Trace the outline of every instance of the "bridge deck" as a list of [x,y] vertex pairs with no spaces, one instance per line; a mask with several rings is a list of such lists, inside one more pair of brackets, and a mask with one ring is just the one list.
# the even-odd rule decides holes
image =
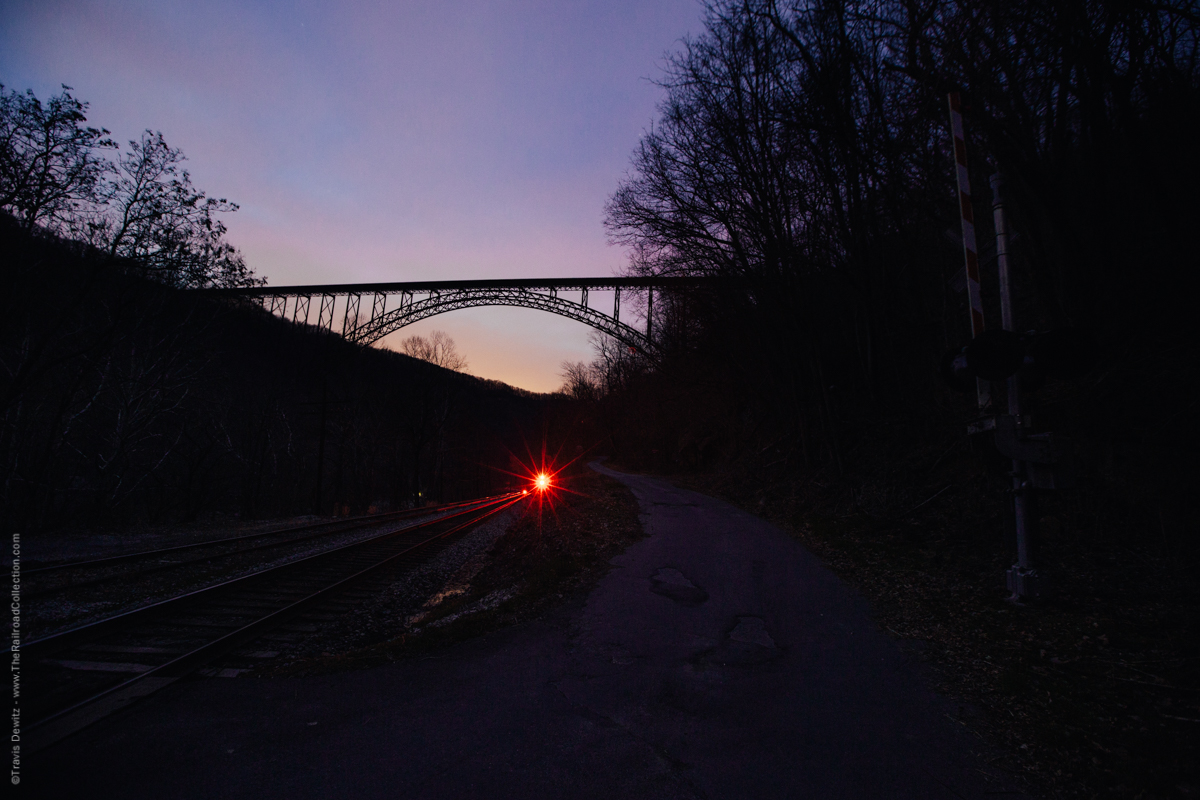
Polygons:
[[695,277],[588,277],[581,278],[486,279],[476,280],[401,282],[344,284],[331,284],[210,289],[202,291],[209,294],[231,296],[264,297],[288,295],[326,295],[414,293],[492,289],[559,290],[645,288],[684,288],[705,285],[710,279]]

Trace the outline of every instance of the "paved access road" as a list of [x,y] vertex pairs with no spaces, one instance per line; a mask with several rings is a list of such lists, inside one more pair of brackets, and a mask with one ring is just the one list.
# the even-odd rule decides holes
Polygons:
[[629,484],[639,501],[649,537],[628,549],[591,594],[542,619],[455,646],[434,658],[313,679],[215,680],[180,684],[31,758],[21,789],[36,797],[189,798],[691,798],[941,798],[1020,797],[1000,776],[985,777],[977,741],[950,719],[952,707],[926,688],[917,665],[871,622],[866,606],[788,535],[732,506],[648,477],[625,475],[594,467]]

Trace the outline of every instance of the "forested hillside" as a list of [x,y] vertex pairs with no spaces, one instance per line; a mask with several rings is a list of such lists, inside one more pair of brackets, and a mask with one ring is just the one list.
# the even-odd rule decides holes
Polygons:
[[509,484],[513,453],[527,460],[526,440],[538,437],[544,400],[508,386],[458,373],[394,352],[356,346],[326,332],[276,319],[255,305],[219,302],[150,281],[103,254],[44,233],[36,237],[7,216],[0,219],[0,361],[4,368],[0,390],[0,470],[3,478],[0,515],[7,530],[28,531],[78,525],[188,519],[214,512],[259,517],[306,513],[356,513],[491,493]]
[[[1197,406],[1200,372],[1190,303],[1198,206],[1196,133],[1200,128],[1200,15],[1187,2],[788,2],[741,0],[708,4],[704,32],[684,42],[665,64],[659,118],[632,155],[632,172],[609,201],[607,223],[614,240],[634,248],[633,274],[709,276],[716,281],[711,292],[663,297],[654,305],[655,327],[668,357],[658,366],[620,348],[606,347],[595,364],[572,367],[566,388],[594,408],[597,431],[627,463],[670,470],[768,469],[766,479],[806,493],[825,480],[844,509],[857,504],[863,483],[892,485],[893,514],[934,480],[920,473],[975,448],[980,456],[960,467],[974,472],[991,456],[990,436],[969,445],[965,424],[978,414],[973,390],[961,394],[942,382],[938,365],[972,338],[947,94],[960,93],[987,328],[1001,327],[991,176],[1003,176],[1017,332],[1072,329],[1088,347],[1020,374],[1035,429],[1071,438],[1080,487],[1077,520],[1065,527],[1095,542],[1150,538],[1195,553]],[[1005,385],[995,382],[991,412],[1004,412]],[[1004,484],[1005,461],[994,458],[997,487]]]

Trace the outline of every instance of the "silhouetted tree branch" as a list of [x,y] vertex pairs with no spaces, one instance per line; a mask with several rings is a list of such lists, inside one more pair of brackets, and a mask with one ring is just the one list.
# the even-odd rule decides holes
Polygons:
[[264,282],[249,271],[237,250],[224,239],[227,227],[214,216],[219,213],[237,211],[237,204],[209,197],[192,185],[189,173],[179,166],[186,159],[179,149],[168,146],[160,132],[145,131],[139,141],[130,141],[128,150],[117,162],[116,176],[105,188],[104,202],[89,224],[92,240],[112,258],[134,262],[142,273],[156,281],[179,288],[193,288],[256,285]]
[[442,331],[435,331],[427,338],[417,335],[408,337],[401,342],[401,352],[412,357],[420,359],[444,368],[460,372],[467,371],[468,363],[464,356],[458,353],[454,340]]
[[103,156],[102,151],[116,148],[105,129],[85,127],[87,104],[70,95],[71,87],[64,85],[62,93],[53,97],[44,105],[29,90],[24,94],[8,90],[0,83],[0,207],[11,212],[28,232],[42,225],[60,231],[85,206],[95,201],[112,166]]
[[117,148],[103,129],[83,127],[87,105],[73,97],[68,86],[44,106],[30,91],[22,95],[0,87],[0,207],[14,215],[26,231],[42,229],[65,238],[80,240],[103,251],[113,261],[161,283],[178,288],[250,286],[265,283],[248,268],[238,250],[225,239],[226,227],[216,215],[238,210],[236,203],[210,197],[192,185],[189,173],[179,165],[186,159],[179,149],[168,146],[161,133],[148,131],[113,163],[104,157],[104,151]]

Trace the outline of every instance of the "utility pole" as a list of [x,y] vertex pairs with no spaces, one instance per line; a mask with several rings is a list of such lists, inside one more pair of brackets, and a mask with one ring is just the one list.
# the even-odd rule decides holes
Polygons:
[[319,516],[321,511],[323,468],[326,432],[327,408],[328,404],[327,391],[327,382],[323,379],[322,388],[322,394],[319,418],[319,437],[317,461],[316,487],[314,501],[314,515]]
[[[1033,487],[1025,462],[1015,457],[1012,462],[1012,484],[1018,557],[1015,565],[1008,570],[1006,577],[1007,587],[1012,592],[1011,599],[1016,600],[1038,594],[1037,577],[1031,552]],[[1003,198],[1003,176],[998,172],[989,177],[993,195],[993,209],[1000,288],[1002,326],[1005,331],[1015,331],[1012,295],[1012,287],[1007,248],[1008,237]],[[1020,384],[1018,373],[1007,378],[1007,412],[1014,420],[1017,431],[1021,426]]]

